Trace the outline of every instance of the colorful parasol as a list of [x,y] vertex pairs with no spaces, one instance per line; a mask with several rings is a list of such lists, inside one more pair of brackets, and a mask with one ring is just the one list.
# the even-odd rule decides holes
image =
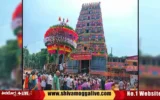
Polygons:
[[12,28],[14,32],[14,35],[18,36],[17,37],[19,47],[22,48],[22,3],[20,3],[16,8],[14,12],[13,11],[12,20]]
[[[59,55],[60,54],[68,54],[72,52],[77,46],[77,45],[76,41],[78,40],[78,36],[76,32],[73,29],[73,28],[68,25],[67,26],[68,18],[65,23],[64,18],[62,22],[60,22],[60,24],[52,26],[47,30],[44,36],[44,40],[45,46],[46,46],[48,51],[51,55],[52,54],[58,53],[56,52],[57,50]],[[61,21],[61,19],[59,16],[59,21]]]

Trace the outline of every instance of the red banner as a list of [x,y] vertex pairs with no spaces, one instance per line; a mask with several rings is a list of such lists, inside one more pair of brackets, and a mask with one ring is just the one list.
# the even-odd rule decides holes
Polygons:
[[45,96],[45,95],[44,91],[19,91],[15,90],[14,92],[14,90],[10,91],[11,90],[7,90],[3,91],[0,91],[0,100],[11,100],[9,99],[16,100],[43,100]]
[[88,54],[72,54],[71,57],[75,60],[91,60],[92,59],[92,55]]
[[159,100],[160,98],[160,91],[152,90],[153,91],[149,90],[143,91],[144,90],[141,90],[137,91],[115,91],[115,96],[114,100]]

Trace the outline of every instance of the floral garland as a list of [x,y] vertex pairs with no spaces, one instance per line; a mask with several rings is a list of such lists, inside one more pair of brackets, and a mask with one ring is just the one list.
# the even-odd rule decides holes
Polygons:
[[59,53],[65,54],[66,53],[67,54],[68,52],[68,54],[72,51],[74,50],[69,47],[65,45],[52,45],[54,46],[50,45],[52,46],[47,46],[47,48],[48,52],[52,54],[56,53],[57,50]]
[[[57,26],[52,26],[52,27],[48,29],[44,36],[45,37],[52,35],[57,33],[59,27],[60,29],[60,26],[55,25]],[[75,41],[76,40],[78,39],[78,35],[75,31],[70,29],[67,27],[62,27],[63,31],[68,32],[66,33],[70,34],[75,37]]]
[[[75,47],[74,49],[73,45],[70,44],[65,42],[61,42],[60,45],[64,45],[69,47],[73,50],[75,50]],[[46,43],[45,46],[47,46]]]
[[[46,32],[44,36],[45,44],[46,45],[49,52],[50,53],[55,53],[55,51],[53,50],[58,50],[59,52],[60,47],[55,48],[55,49],[50,49],[50,51],[48,47],[49,45],[49,43],[52,41],[47,40],[47,38],[49,38],[51,36],[58,36],[58,34],[61,36],[59,33],[60,33],[60,29],[59,31],[60,28],[69,35],[66,36],[70,35],[68,34],[72,35],[73,38],[67,37],[67,38],[72,40],[73,42],[72,44],[72,41],[70,45],[70,43],[67,39],[67,41],[59,41],[58,39],[58,43],[53,43],[54,41],[53,39],[52,43],[50,45],[54,45],[57,44],[63,46],[67,46],[69,50],[72,50],[70,51],[68,51],[68,54],[72,51],[75,50],[76,46],[76,44],[73,44],[77,42],[74,42],[78,40],[78,35],[73,29],[73,28],[67,25],[61,26],[63,25],[53,25],[55,26],[51,26]],[[60,52],[64,52],[67,53],[67,52],[64,48],[64,50],[62,49],[61,48]]]
[[57,37],[52,36],[44,38],[45,47],[46,46],[56,44],[60,44],[64,45],[64,44],[72,48],[73,49],[75,49],[77,46],[76,42],[72,40],[71,40],[68,38],[61,38],[61,40],[56,40],[59,38]]
[[[71,30],[75,30],[71,27],[72,26],[66,25],[64,26],[62,26]],[[51,28],[58,27],[62,25],[54,25],[49,28]]]

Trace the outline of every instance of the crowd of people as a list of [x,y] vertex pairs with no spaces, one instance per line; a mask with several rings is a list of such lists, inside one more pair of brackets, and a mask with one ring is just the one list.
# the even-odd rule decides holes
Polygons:
[[24,90],[126,90],[137,89],[137,85],[136,81],[134,85],[131,85],[129,81],[123,80],[117,80],[119,81],[109,78],[107,78],[103,76],[97,76],[86,74],[75,74],[61,73],[61,72],[57,70],[53,75],[53,73],[49,73],[45,72],[41,73],[34,71],[33,70],[30,74],[28,73],[24,73],[23,76],[23,86]]

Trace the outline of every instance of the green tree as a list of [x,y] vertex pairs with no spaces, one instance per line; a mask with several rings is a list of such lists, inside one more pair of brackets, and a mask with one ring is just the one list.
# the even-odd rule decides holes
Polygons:
[[0,77],[9,77],[11,72],[13,68],[17,67],[18,63],[18,57],[20,54],[21,53],[17,44],[17,40],[8,40],[6,44],[7,45],[5,45],[1,47],[0,48],[0,65],[1,67],[0,74],[1,72]]
[[26,45],[23,49],[23,62],[24,66],[22,67],[29,67],[29,52],[27,48],[27,47]]
[[48,53],[47,49],[41,49],[41,51],[37,53],[30,54],[28,49],[26,48],[28,47],[24,47],[23,50],[23,59],[24,57],[23,62],[25,67],[35,69],[43,69],[43,66],[48,63],[56,63],[56,61],[57,55],[55,54],[52,55]]

